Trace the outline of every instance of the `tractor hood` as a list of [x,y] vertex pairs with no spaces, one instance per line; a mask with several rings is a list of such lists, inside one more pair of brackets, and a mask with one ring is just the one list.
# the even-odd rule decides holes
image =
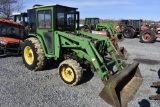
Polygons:
[[8,43],[17,44],[21,42],[22,42],[22,40],[8,37],[0,37],[0,44],[6,45]]

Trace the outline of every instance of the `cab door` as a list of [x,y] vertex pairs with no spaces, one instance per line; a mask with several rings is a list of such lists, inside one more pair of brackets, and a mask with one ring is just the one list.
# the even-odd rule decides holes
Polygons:
[[37,25],[37,34],[41,36],[42,36],[42,38],[44,41],[45,46],[46,46],[48,56],[49,55],[53,55],[54,53],[53,44],[54,46],[53,41],[53,26],[54,26],[53,22],[52,18],[53,20],[53,7],[49,7],[47,8],[41,8],[36,10],[37,16],[36,14],[37,18],[37,23],[36,21]]

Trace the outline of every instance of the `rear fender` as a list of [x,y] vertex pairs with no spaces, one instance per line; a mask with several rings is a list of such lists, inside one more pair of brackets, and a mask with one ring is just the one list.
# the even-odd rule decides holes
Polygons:
[[141,26],[140,29],[141,31],[149,28],[146,26]]
[[25,39],[32,37],[37,38],[40,42],[42,46],[43,50],[45,54],[46,57],[48,54],[47,47],[43,44],[45,44],[44,41],[40,35],[36,34],[29,34],[27,38]]

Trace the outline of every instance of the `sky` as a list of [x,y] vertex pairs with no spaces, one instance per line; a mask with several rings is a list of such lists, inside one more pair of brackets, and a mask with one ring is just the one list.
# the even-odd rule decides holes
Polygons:
[[47,5],[54,4],[58,4],[67,6],[72,7],[76,7],[80,13],[80,18],[83,19],[86,17],[98,17],[101,19],[112,19],[116,20],[121,19],[140,19],[147,20],[160,21],[160,0],[24,0],[24,9],[21,11],[26,12],[28,8],[30,8],[35,4]]

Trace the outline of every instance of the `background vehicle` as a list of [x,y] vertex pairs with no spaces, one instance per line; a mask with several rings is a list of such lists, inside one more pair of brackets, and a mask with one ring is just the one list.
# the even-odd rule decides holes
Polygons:
[[18,23],[20,23],[24,26],[27,26],[28,24],[28,16],[26,12],[21,12],[23,13],[14,13],[12,14],[13,20],[14,21]]
[[[109,33],[114,36],[119,40],[123,40],[124,39],[123,36],[119,35],[116,31],[117,31],[113,26],[113,24],[109,22],[104,23],[100,23],[100,19],[96,17],[92,17],[88,18],[85,18],[85,20],[84,25],[80,27],[80,29],[91,30],[89,31],[95,34],[96,34],[95,30],[96,31],[100,31],[99,32],[96,33],[98,34],[100,34],[104,36],[108,34],[106,33]],[[106,32],[104,32],[104,31],[108,31]],[[101,31],[102,31],[103,31],[102,33]]]
[[7,54],[11,53],[13,54],[15,53],[18,54],[16,53],[20,54],[21,50],[21,45],[23,41],[22,41],[25,37],[24,33],[24,29],[22,25],[18,23],[5,19],[0,19],[0,54]]
[[151,25],[150,24],[149,28],[144,30],[140,32],[140,41],[143,43],[151,43],[155,42],[157,38],[160,38],[160,23],[155,23]]
[[121,29],[120,31],[123,35],[124,37],[128,38],[132,38],[138,35],[140,35],[140,42],[145,43],[151,43],[155,41],[157,39],[155,38],[160,38],[160,25],[159,23],[155,23],[151,25],[143,25],[143,21],[141,20],[121,20],[119,24],[119,28]]
[[85,18],[85,20],[84,25],[80,27],[81,30],[87,32],[89,32],[93,34],[96,34],[109,37],[112,42],[116,48],[119,54],[120,55],[121,55],[123,59],[128,59],[128,57],[127,50],[123,47],[119,47],[117,40],[123,41],[122,40],[124,39],[122,35],[123,34],[118,34],[116,30],[113,26],[113,24],[108,22],[104,23],[100,23],[100,22],[99,18],[94,17],[92,18]]
[[[25,39],[24,44],[22,48],[22,56],[23,62],[28,69],[36,71],[44,69],[46,62],[47,58],[53,58],[55,64],[57,61],[61,61],[58,68],[59,74],[61,79],[67,84],[74,85],[78,84],[82,80],[84,69],[84,67],[88,66],[98,73],[99,76],[103,82],[105,86],[100,95],[102,98],[110,104],[118,107],[122,106],[126,106],[128,102],[140,86],[142,82],[142,77],[138,67],[138,63],[136,61],[131,65],[127,65],[123,60],[117,60],[113,51],[114,51],[118,54],[117,50],[113,44],[107,36],[101,36],[78,30],[76,30],[76,25],[79,26],[79,12],[75,10],[77,10],[77,8],[59,5],[55,5],[45,6],[38,6],[30,8],[27,12],[29,19],[29,25],[31,30],[30,31],[27,38]],[[118,70],[112,70],[114,65]]]
[[128,38],[132,38],[138,35],[138,33],[139,35],[141,31],[149,27],[145,26],[143,26],[143,20],[139,19],[141,20],[121,20],[119,24],[120,30],[121,34],[122,33],[124,37]]

